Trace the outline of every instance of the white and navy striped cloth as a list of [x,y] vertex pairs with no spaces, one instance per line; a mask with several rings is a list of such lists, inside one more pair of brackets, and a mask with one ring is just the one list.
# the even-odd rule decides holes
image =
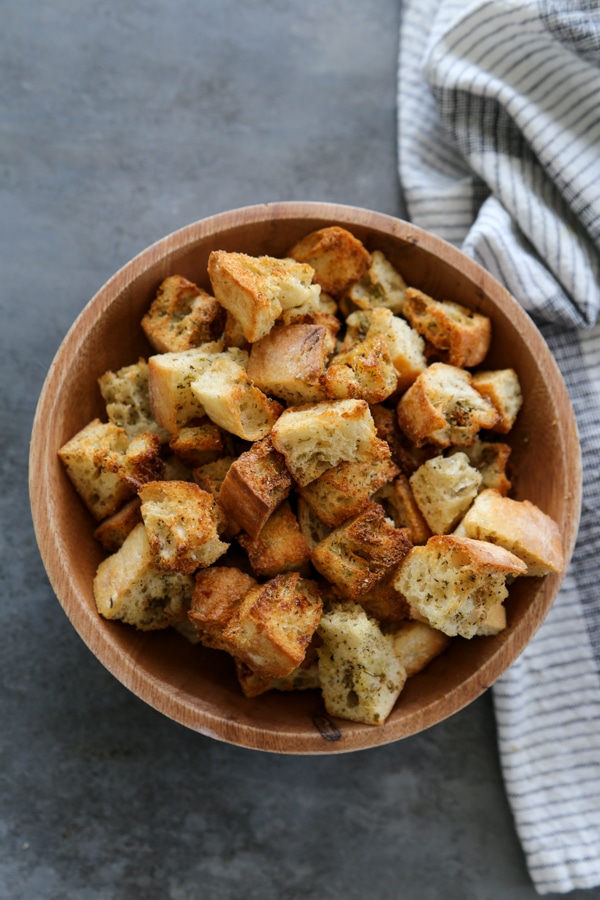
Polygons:
[[591,0],[403,0],[401,21],[398,92],[399,172],[410,220],[459,246],[507,286],[540,327],[563,373],[578,420],[583,455],[584,493],[580,533],[573,561],[558,599],[531,644],[493,688],[501,760],[507,793],[533,882],[539,893],[557,893],[600,885],[600,327],[597,323],[600,310],[600,1]]

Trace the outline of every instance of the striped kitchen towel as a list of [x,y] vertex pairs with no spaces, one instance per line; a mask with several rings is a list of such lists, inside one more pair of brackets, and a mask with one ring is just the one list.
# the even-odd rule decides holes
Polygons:
[[600,330],[598,323],[600,307],[600,3],[591,0],[403,0],[401,16],[398,91],[399,173],[410,220],[459,246],[503,283],[536,321],[555,356],[570,393],[578,423],[583,453],[584,493],[580,533],[572,563],[554,607],[529,646],[493,688],[501,762],[509,800],[532,880],[539,893],[557,893],[600,885]]

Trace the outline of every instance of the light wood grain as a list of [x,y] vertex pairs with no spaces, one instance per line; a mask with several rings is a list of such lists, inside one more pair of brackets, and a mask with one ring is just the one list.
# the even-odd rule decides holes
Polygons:
[[131,691],[162,713],[189,728],[229,743],[280,753],[329,753],[346,752],[391,742],[430,727],[467,705],[488,688],[521,652],[546,616],[560,586],[560,576],[515,581],[507,603],[509,627],[497,637],[453,641],[449,650],[408,683],[392,715],[381,728],[327,719],[318,692],[272,693],[250,700],[242,697],[228,656],[193,646],[171,631],[146,634],[98,617],[92,593],[92,579],[103,553],[92,537],[95,524],[75,494],[56,455],[60,446],[103,409],[96,379],[109,368],[117,368],[151,352],[138,325],[160,282],[169,274],[179,273],[210,289],[205,266],[213,248],[279,256],[312,229],[336,223],[350,228],[371,250],[380,248],[401,271],[407,282],[440,299],[450,299],[492,316],[494,337],[486,365],[516,368],[526,401],[509,439],[516,473],[515,497],[536,503],[560,524],[566,558],[570,558],[576,537],[581,501],[581,460],[573,412],[561,375],[540,333],[510,295],[490,275],[451,246],[409,224],[378,213],[331,204],[277,203],[237,210],[195,223],[155,243],[118,272],[87,305],[63,341],[46,379],[35,416],[30,453],[30,499],[37,540],[52,586],[70,621],[96,657]]

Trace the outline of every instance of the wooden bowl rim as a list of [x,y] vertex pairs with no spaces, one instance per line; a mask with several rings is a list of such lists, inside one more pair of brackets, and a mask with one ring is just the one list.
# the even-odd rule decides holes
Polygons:
[[455,689],[451,695],[438,698],[396,722],[389,721],[382,727],[351,725],[342,742],[324,741],[316,730],[314,736],[301,730],[273,736],[259,725],[235,722],[202,708],[185,693],[147,673],[141,676],[131,655],[124,655],[112,632],[80,598],[69,575],[69,563],[56,536],[57,518],[44,470],[50,465],[44,439],[44,425],[60,403],[64,372],[84,341],[83,323],[89,329],[102,318],[111,303],[150,266],[206,236],[235,227],[268,221],[311,219],[363,227],[420,246],[465,275],[525,332],[544,379],[552,382],[565,416],[563,434],[566,452],[572,463],[568,470],[568,493],[571,499],[565,526],[564,544],[569,561],[576,542],[581,506],[582,463],[576,423],[567,389],[552,354],[535,324],[508,291],[477,263],[440,238],[408,222],[386,214],[340,204],[306,201],[288,201],[248,206],[213,215],[172,232],[140,252],[113,275],[84,307],[66,334],[47,373],[34,416],[29,457],[29,490],[33,523],[40,554],[52,586],[69,620],[92,652],[119,681],[141,699],[174,721],[215,739],[258,750],[296,754],[344,753],[389,743],[429,728],[468,705],[485,691],[521,653],[545,617],[558,592],[563,576],[547,576],[519,623],[495,653]]

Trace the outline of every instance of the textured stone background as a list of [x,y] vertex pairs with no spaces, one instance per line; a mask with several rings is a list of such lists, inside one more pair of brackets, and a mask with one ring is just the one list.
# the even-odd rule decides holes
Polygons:
[[0,202],[2,381],[0,667],[0,897],[12,900],[131,900],[189,900],[202,896],[222,898],[385,900],[531,900],[534,896],[502,789],[490,696],[426,733],[380,749],[336,757],[278,757],[222,745],[175,725],[137,700],[99,665],[69,624],[46,579],[33,536],[27,497],[27,453],[34,408],[49,364],[70,323],[105,280],[129,258],[159,237],[196,219],[236,206],[287,198],[336,201],[402,215],[395,156],[395,74],[400,0],[244,0],[90,0],[86,4],[68,0],[5,0],[0,31]]

